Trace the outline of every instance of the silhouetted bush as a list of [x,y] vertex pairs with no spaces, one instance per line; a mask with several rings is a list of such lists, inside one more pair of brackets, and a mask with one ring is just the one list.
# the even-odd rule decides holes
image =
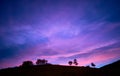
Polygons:
[[44,59],[37,59],[36,64],[37,65],[43,65],[47,64],[48,61]]
[[24,61],[21,66],[24,67],[33,66],[33,62],[31,61]]
[[90,68],[90,66],[88,65],[85,67]]
[[91,63],[91,65],[94,69],[96,65],[93,63]]

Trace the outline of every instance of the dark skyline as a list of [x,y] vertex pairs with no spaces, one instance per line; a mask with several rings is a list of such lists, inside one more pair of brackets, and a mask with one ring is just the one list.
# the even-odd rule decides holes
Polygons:
[[46,59],[51,63],[55,64],[68,65],[68,61],[70,60],[77,59],[79,64],[79,66],[84,66],[88,65],[92,62],[94,62],[98,68],[99,67],[108,64],[120,59],[120,9],[119,0],[0,0],[0,68],[4,68],[14,66],[20,65],[24,60],[31,60],[34,62],[38,59],[36,58]]

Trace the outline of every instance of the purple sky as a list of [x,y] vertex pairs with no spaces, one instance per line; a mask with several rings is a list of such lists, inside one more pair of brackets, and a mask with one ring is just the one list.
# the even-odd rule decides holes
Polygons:
[[84,66],[88,65],[92,62],[96,63],[96,67],[100,67],[104,65],[108,64],[120,59],[120,9],[119,0],[0,0],[0,54],[0,68],[3,68],[16,66],[21,65],[23,61],[28,60],[32,60],[35,64],[35,61],[39,58],[48,60],[48,62],[55,64],[68,65],[68,61],[76,58],[78,60],[79,66]]

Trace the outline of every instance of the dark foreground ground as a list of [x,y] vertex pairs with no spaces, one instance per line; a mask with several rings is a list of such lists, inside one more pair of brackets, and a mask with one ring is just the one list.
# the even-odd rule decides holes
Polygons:
[[109,65],[107,65],[101,68],[97,69],[96,68],[82,67],[67,66],[53,65],[41,65],[37,66],[23,67],[17,67],[13,68],[1,69],[0,72],[0,76],[120,76],[120,61],[118,61]]

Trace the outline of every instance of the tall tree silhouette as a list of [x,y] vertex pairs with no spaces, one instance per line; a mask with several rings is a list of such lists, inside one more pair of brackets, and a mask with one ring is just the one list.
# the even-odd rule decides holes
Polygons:
[[71,61],[70,61],[67,63],[71,66],[73,62]]
[[73,63],[76,65],[78,65],[77,59],[74,59]]

